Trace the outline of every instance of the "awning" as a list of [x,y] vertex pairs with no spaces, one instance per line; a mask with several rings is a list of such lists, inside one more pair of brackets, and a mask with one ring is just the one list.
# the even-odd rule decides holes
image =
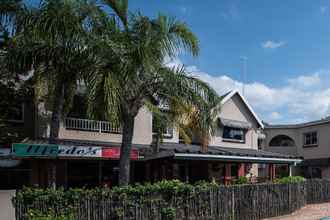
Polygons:
[[238,162],[259,163],[269,163],[290,164],[297,164],[302,162],[302,159],[279,158],[266,157],[250,156],[245,156],[225,155],[221,155],[203,154],[199,154],[179,153],[175,153],[174,155],[174,159],[198,160],[216,160],[223,161]]
[[7,168],[14,167],[18,166],[21,162],[21,160],[15,160],[11,158],[12,154],[11,153],[11,149],[9,148],[0,148],[0,167],[3,168]]
[[252,124],[248,122],[233,120],[231,119],[219,118],[220,123],[224,126],[233,127],[235,128],[248,129],[252,127]]
[[144,160],[151,160],[165,158],[170,158],[184,160],[198,160],[219,161],[234,162],[257,163],[265,163],[288,164],[297,164],[302,162],[303,158],[266,151],[249,148],[233,148],[217,146],[208,146],[207,151],[202,151],[200,145],[170,144],[162,144],[160,147],[160,152],[146,156]]

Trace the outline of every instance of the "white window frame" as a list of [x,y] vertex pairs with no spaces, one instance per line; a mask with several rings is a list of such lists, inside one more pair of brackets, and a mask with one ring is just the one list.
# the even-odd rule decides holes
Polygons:
[[163,137],[169,139],[173,138],[174,128],[171,126],[167,126],[164,133],[163,132]]
[[[318,146],[319,138],[319,136],[318,131],[315,130],[313,131],[304,132],[303,135],[303,147],[309,147]],[[316,143],[306,144],[306,135],[310,134],[311,135],[310,139],[311,137],[311,143],[312,141],[312,134],[315,133],[316,133]]]
[[[226,142],[230,142],[245,143],[246,141],[246,136],[247,130],[240,128],[231,127],[227,126],[224,126],[222,130],[222,140]],[[232,138],[225,138],[224,135],[225,127],[232,129],[239,129],[243,131],[243,140],[236,139]]]

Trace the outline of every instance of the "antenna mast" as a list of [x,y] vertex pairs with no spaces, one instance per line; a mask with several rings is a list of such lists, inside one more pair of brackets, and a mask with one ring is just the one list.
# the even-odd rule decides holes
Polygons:
[[248,58],[244,56],[240,57],[240,58],[242,62],[242,95],[245,96],[245,90],[246,78],[247,66],[247,62]]

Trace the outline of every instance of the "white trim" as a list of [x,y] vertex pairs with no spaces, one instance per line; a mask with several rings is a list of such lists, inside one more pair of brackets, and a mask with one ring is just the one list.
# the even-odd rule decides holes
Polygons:
[[262,129],[263,127],[264,129],[264,126],[262,122],[257,115],[253,110],[251,106],[249,105],[247,101],[241,94],[238,90],[234,90],[232,91],[221,100],[221,104],[223,105],[224,104],[236,94],[238,94],[242,100],[244,104],[245,104],[256,120]]
[[301,163],[302,161],[302,159],[298,159],[278,158],[260,157],[240,156],[233,156],[223,155],[203,154],[199,154],[179,153],[175,153],[174,157],[179,158],[186,158],[184,157],[196,158],[203,159],[201,158],[208,159],[216,159],[235,160],[248,160],[257,161],[276,162],[281,162],[297,163]]

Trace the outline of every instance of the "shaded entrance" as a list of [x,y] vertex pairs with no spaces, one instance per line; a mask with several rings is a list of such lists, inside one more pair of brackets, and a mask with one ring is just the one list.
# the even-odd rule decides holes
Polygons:
[[118,161],[103,161],[81,160],[71,160],[67,162],[67,187],[86,187],[88,188],[98,186],[105,186],[110,187],[114,186],[118,184]]

